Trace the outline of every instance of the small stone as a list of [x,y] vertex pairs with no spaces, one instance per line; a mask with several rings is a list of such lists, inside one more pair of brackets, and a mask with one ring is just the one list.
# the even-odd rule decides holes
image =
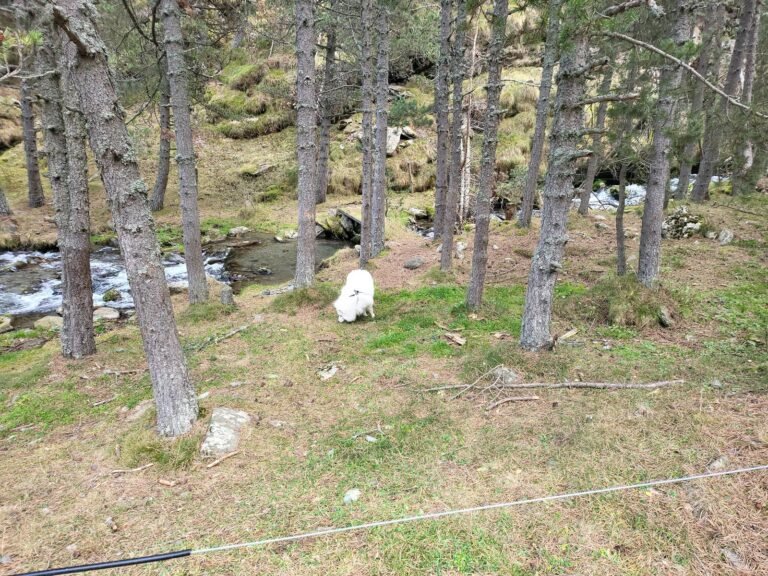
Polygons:
[[257,274],[262,275],[271,275],[273,274],[272,270],[266,267],[259,267],[256,272]]
[[234,381],[229,384],[229,386],[234,388],[235,387],[239,387],[243,385],[245,383],[241,381]]
[[235,227],[229,230],[228,234],[226,234],[230,237],[236,237],[244,234],[249,232],[251,230],[247,227],[243,226],[238,226],[240,227]]
[[344,496],[343,499],[344,504],[348,505],[352,503],[357,501],[361,495],[361,490],[354,488],[347,491]]
[[220,300],[223,305],[228,306],[235,306],[235,304],[232,287],[228,286],[223,286],[220,295]]
[[298,238],[298,232],[294,230],[287,230],[283,232],[283,237],[287,239],[294,239]]
[[251,423],[251,417],[244,411],[221,407],[217,407],[213,411],[208,431],[200,450],[203,456],[222,456],[235,451],[238,446],[242,429]]
[[722,455],[710,462],[707,467],[707,471],[717,471],[725,469],[728,465],[730,461],[727,455]]
[[608,230],[610,227],[606,224],[603,222],[598,221],[594,223],[595,228],[599,230]]
[[370,435],[366,435],[365,438],[366,441],[370,443],[374,443],[378,442],[378,440],[377,438]]
[[718,239],[720,245],[727,245],[731,243],[734,239],[734,235],[732,231],[728,229],[724,229],[719,232]]
[[80,554],[80,553],[76,544],[71,544],[67,546],[66,546],[65,550],[70,553],[73,558],[77,558]]
[[674,325],[674,322],[672,318],[671,314],[669,310],[666,306],[661,306],[658,313],[658,318],[659,322],[662,327],[668,328]]
[[11,317],[5,316],[0,316],[0,334],[13,330],[12,321]]
[[417,269],[424,265],[424,261],[421,257],[416,257],[406,261],[404,264],[404,268],[411,270]]
[[282,428],[286,426],[287,426],[287,422],[280,420],[271,420],[268,422],[272,427],[277,428]]
[[751,572],[749,565],[742,559],[740,555],[735,552],[731,550],[726,548],[722,548],[721,552],[725,560],[735,569],[740,572]]
[[115,522],[112,517],[107,517],[105,520],[105,525],[113,532],[117,532],[119,528]]
[[58,316],[46,316],[41,318],[34,322],[34,327],[38,329],[47,330],[60,330],[63,325],[63,319]]
[[493,246],[492,244],[492,249],[494,250],[498,250],[499,248],[499,246],[494,244]]
[[207,391],[202,393],[197,396],[197,400],[202,400],[207,399],[210,395],[210,391]]
[[715,239],[719,236],[718,235],[716,232],[712,231],[708,231],[705,233],[705,237],[708,239]]
[[0,565],[7,565],[11,564],[13,560],[11,556],[6,554],[7,555],[0,555]]
[[102,320],[107,320],[111,321],[120,319],[120,315],[119,311],[113,308],[107,307],[100,307],[94,310],[93,317],[94,322]]
[[600,221],[606,221],[607,219],[607,217],[601,214],[593,214],[592,218],[595,220]]
[[717,389],[722,389],[723,387],[723,383],[718,379],[713,379],[711,383],[710,384],[711,387]]
[[428,219],[428,213],[425,209],[414,207],[412,207],[407,210],[407,213],[417,219]]
[[274,235],[274,240],[279,243],[285,243],[285,239],[281,236],[277,235],[275,237]]

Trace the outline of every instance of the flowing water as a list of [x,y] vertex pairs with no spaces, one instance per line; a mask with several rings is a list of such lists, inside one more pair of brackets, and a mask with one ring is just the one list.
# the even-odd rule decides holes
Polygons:
[[[232,284],[236,291],[249,284],[273,285],[290,281],[295,273],[296,241],[290,240],[280,243],[267,234],[250,233],[242,237],[207,247],[205,255],[205,267],[208,275],[220,281]],[[54,312],[62,305],[61,264],[59,252],[10,251],[0,253],[0,315],[23,316],[36,316]],[[93,306],[107,306],[123,309],[133,308],[133,303],[125,269],[119,252],[116,248],[106,247],[94,251],[91,256],[91,270],[93,282]],[[183,256],[176,254],[166,254],[163,261],[167,280],[172,287],[185,287],[187,282]],[[317,239],[316,250],[318,264],[348,244],[341,241]],[[119,299],[105,303],[104,296],[109,291],[119,294]]]

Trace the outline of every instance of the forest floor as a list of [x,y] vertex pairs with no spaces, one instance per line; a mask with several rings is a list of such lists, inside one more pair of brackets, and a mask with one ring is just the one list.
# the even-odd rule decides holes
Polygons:
[[[0,574],[250,540],[459,507],[768,463],[768,218],[710,204],[692,207],[713,231],[729,227],[737,239],[727,247],[708,239],[665,240],[661,290],[649,293],[615,277],[611,213],[572,217],[565,269],[558,282],[553,332],[578,331],[547,353],[525,353],[517,347],[525,283],[537,234],[505,223],[493,226],[489,284],[483,309],[474,316],[463,305],[472,241],[450,275],[439,273],[436,246],[405,228],[405,207],[429,205],[428,194],[394,195],[388,221],[389,249],[370,266],[377,284],[376,319],[339,325],[331,304],[346,274],[358,264],[353,250],[341,250],[320,273],[318,288],[267,298],[253,285],[236,297],[236,310],[212,303],[189,308],[182,294],[173,297],[188,363],[201,400],[202,416],[192,435],[172,442],[154,437],[150,387],[137,326],[129,321],[99,327],[97,355],[81,361],[61,360],[55,337],[39,348],[12,350],[27,339],[53,335],[27,330],[0,337],[0,484]],[[768,474],[757,473],[674,486],[516,508],[241,551],[219,553],[121,570],[121,574],[282,574],[286,575],[431,574],[595,575],[768,574]],[[496,395],[474,390],[454,399],[456,390],[432,391],[428,388],[468,383],[500,363],[520,373],[525,382],[644,382],[684,378],[685,384],[652,390],[531,390],[540,399],[485,409]],[[211,410],[219,405],[246,410],[256,422],[233,457],[210,469],[198,453]],[[285,225],[295,203],[256,204],[247,219]],[[768,214],[766,196],[738,199],[717,195],[714,201],[758,214]],[[662,329],[656,317],[661,304],[670,309],[675,325]],[[402,264],[417,255],[426,261],[422,268],[407,271]],[[358,501],[345,506],[343,495],[353,487],[362,491]],[[247,328],[216,345],[209,339],[242,326]],[[638,211],[627,215],[627,228],[639,232]],[[324,381],[317,372],[334,363],[339,371]],[[637,239],[629,239],[630,264],[636,263]],[[204,207],[203,218],[238,218],[215,212]],[[444,335],[457,332],[467,342],[460,347]],[[356,201],[354,197],[333,197],[330,204]]]

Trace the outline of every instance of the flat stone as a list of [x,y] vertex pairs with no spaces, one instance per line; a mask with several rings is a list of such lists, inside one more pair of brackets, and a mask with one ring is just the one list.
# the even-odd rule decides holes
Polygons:
[[734,239],[734,235],[732,231],[728,229],[724,229],[719,232],[718,239],[720,245],[726,245],[731,243]]
[[409,126],[403,126],[402,129],[402,133],[401,137],[408,140],[414,139],[418,137],[417,133]]
[[94,309],[93,318],[94,321],[105,320],[117,320],[121,317],[119,311],[113,308],[107,307],[100,307],[95,310]]
[[667,306],[661,306],[659,310],[658,317],[659,322],[661,326],[666,328],[670,327],[674,325],[674,321],[670,312]]
[[34,327],[39,329],[50,330],[60,330],[63,325],[63,319],[58,316],[46,316],[41,318],[34,322]]
[[243,226],[238,226],[240,227],[235,227],[229,230],[228,235],[228,236],[233,237],[239,236],[246,233],[250,231],[251,230],[247,227]]
[[419,257],[414,258],[410,259],[404,263],[404,268],[411,270],[419,269],[424,263],[423,259]]
[[251,418],[246,412],[229,408],[219,407],[213,410],[208,432],[201,447],[201,454],[205,456],[222,456],[235,451],[239,443],[242,429],[251,423]]
[[12,323],[12,318],[5,316],[0,316],[0,334],[13,330]]

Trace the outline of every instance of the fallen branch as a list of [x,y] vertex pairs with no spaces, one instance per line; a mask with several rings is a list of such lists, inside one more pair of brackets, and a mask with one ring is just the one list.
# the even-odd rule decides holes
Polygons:
[[129,473],[139,472],[154,466],[154,463],[150,463],[136,468],[128,469],[121,469],[113,470],[109,473],[116,475],[122,474]]
[[667,386],[681,384],[685,383],[685,380],[671,380],[669,381],[663,381],[647,383],[616,383],[594,382],[574,382],[552,383],[517,383],[501,384],[501,387],[512,389],[526,389],[535,388],[546,389],[579,388],[604,389],[655,389]]
[[607,94],[585,99],[578,102],[577,106],[584,106],[597,103],[607,102],[626,101],[638,99],[640,97],[640,93],[630,93],[626,94]]
[[215,460],[206,466],[206,468],[210,469],[218,465],[229,458],[239,454],[239,451],[233,451]]
[[99,401],[95,402],[91,404],[91,407],[97,407],[108,403],[113,401],[113,400],[117,399],[118,395],[114,395],[109,398]]
[[192,348],[197,351],[200,351],[208,347],[208,346],[215,345],[243,331],[249,327],[247,325],[243,325],[219,337],[209,337],[200,344]]
[[541,399],[539,396],[534,395],[532,396],[510,397],[502,399],[492,403],[485,408],[486,411],[489,411],[502,405],[508,403],[512,402],[533,401]]

